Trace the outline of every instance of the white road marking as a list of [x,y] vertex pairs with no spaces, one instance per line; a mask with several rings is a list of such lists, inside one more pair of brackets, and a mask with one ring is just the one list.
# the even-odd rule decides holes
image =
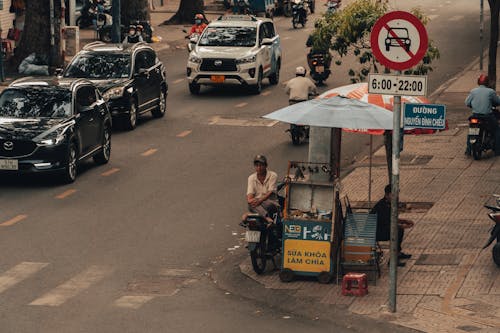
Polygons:
[[4,273],[0,277],[0,293],[1,293],[25,279],[39,271],[43,268],[48,265],[48,263],[30,262],[22,262]]
[[173,84],[176,84],[184,81],[183,77],[182,79],[178,79],[174,81],[173,80]]
[[137,309],[154,298],[155,298],[155,296],[149,295],[146,295],[142,296],[124,296],[118,299],[114,302],[114,305],[118,307],[133,309]]
[[240,108],[241,108],[249,104],[247,102],[244,102],[240,103],[234,106]]
[[111,273],[112,269],[108,267],[96,266],[94,265],[62,284],[58,286],[44,295],[30,303],[30,305],[54,306],[58,306],[64,303],[69,299],[75,296],[92,285]]
[[247,119],[224,118],[217,116],[210,119],[209,125],[233,126],[252,127],[271,127],[275,125],[279,121],[257,118]]
[[267,96],[271,94],[271,91],[264,91],[266,92],[262,92],[261,95],[263,96]]
[[28,216],[29,215],[22,214],[20,215],[18,215],[11,219],[2,223],[0,223],[0,226],[4,227],[11,226],[27,218]]
[[454,16],[448,19],[448,21],[459,21],[463,19],[465,17],[462,15],[456,15],[458,16]]

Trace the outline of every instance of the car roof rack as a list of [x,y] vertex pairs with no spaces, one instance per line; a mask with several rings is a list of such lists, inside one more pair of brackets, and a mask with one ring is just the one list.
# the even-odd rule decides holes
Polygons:
[[101,41],[95,41],[90,43],[89,43],[84,46],[83,49],[84,50],[88,50],[96,46],[98,46],[107,45],[107,44]]
[[257,18],[253,15],[235,15],[229,14],[231,15],[223,15],[219,16],[217,20],[220,21],[257,21]]

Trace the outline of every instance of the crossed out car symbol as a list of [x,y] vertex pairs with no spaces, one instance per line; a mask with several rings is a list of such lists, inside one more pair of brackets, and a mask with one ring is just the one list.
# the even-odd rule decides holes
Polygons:
[[404,47],[405,50],[408,51],[410,50],[411,42],[407,28],[400,28],[394,27],[396,28],[389,27],[385,41],[385,47],[386,51],[389,51],[391,46],[394,47]]

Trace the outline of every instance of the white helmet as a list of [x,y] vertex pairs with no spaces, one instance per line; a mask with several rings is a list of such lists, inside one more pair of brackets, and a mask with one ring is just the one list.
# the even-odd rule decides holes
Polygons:
[[296,68],[296,72],[295,73],[296,75],[305,76],[306,72],[306,69],[304,67],[300,66]]

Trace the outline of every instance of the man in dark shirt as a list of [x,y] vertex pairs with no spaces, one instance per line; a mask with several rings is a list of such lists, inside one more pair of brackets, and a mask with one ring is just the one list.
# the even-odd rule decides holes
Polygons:
[[[383,198],[374,206],[370,213],[377,214],[377,232],[376,237],[377,241],[386,241],[390,240],[390,232],[391,210],[391,185],[387,185],[385,188],[385,194]],[[411,254],[406,254],[401,251],[401,245],[403,240],[404,234],[404,229],[411,228],[414,224],[412,221],[403,219],[398,219],[398,242],[397,246],[398,254],[398,259],[407,259],[411,258]],[[405,266],[405,263],[398,261],[398,266],[402,267]]]

